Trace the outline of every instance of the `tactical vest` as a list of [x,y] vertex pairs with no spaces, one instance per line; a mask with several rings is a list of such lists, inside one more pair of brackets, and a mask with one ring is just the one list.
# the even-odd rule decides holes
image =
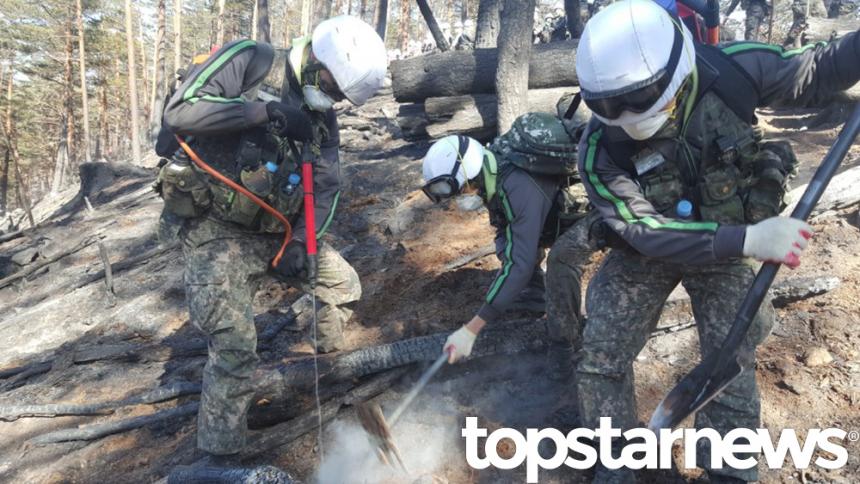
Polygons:
[[508,132],[496,138],[486,150],[479,187],[488,209],[491,224],[498,230],[504,231],[509,222],[496,189],[514,169],[521,169],[535,177],[550,177],[557,181],[557,193],[546,195],[553,197],[553,205],[542,229],[540,243],[541,247],[549,247],[561,233],[586,214],[588,201],[577,170],[577,139],[569,134],[557,117],[544,113],[528,113],[517,118]]
[[684,122],[667,125],[651,139],[640,141],[631,140],[617,127],[605,127],[601,143],[616,163],[626,169],[638,183],[645,197],[657,211],[669,218],[679,218],[676,209],[679,200],[689,200],[694,209],[691,219],[729,224],[749,224],[778,215],[785,206],[783,199],[789,180],[796,170],[797,160],[788,141],[762,141],[760,132],[753,128],[754,110],[760,97],[755,85],[742,68],[720,50],[712,47],[697,45],[698,93],[691,91],[693,106]]
[[[238,133],[216,136],[196,137],[191,146],[204,161],[226,177],[238,183],[279,211],[292,223],[300,215],[303,204],[303,192],[301,183],[290,183],[290,175],[301,176],[300,147],[289,140],[280,138],[269,131],[267,125]],[[283,231],[283,224],[247,197],[216,180],[180,156],[172,160],[161,168],[157,185],[165,201],[166,209],[181,217],[194,217],[207,214],[223,221],[236,224],[246,230],[277,233]],[[303,100],[296,73],[284,56],[278,56],[272,68],[280,71],[269,76],[282,84],[282,101],[295,106],[303,106]],[[318,132],[325,133],[325,114],[308,112]],[[261,90],[258,94],[261,99],[274,93]]]

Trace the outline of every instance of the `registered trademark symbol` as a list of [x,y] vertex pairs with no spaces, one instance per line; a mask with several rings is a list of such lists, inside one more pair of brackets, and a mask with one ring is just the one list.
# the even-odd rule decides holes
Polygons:
[[847,435],[848,440],[852,442],[857,442],[860,438],[860,432],[856,431],[850,431]]

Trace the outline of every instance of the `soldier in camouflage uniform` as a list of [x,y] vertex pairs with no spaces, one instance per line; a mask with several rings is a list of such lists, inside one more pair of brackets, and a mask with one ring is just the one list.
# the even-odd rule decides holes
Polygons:
[[790,49],[796,47],[800,47],[803,33],[807,27],[807,15],[806,11],[807,7],[807,0],[793,0],[792,5],[793,22],[789,30],[783,43],[783,46]]
[[[271,46],[244,39],[228,43],[190,73],[166,105],[165,128],[185,138],[195,152],[217,172],[251,192],[286,217],[292,226],[292,237],[278,263],[274,258],[284,238],[284,225],[250,199],[190,162],[181,150],[160,170],[159,187],[165,202],[160,235],[177,235],[182,243],[185,262],[185,285],[191,323],[208,336],[209,358],[204,369],[197,444],[217,462],[229,463],[245,444],[246,417],[258,380],[265,375],[257,374],[257,337],[254,324],[253,299],[261,279],[269,274],[307,293],[311,291],[304,240],[305,228],[299,145],[316,144],[319,153],[313,164],[315,201],[316,237],[322,237],[330,226],[340,195],[338,120],[331,104],[342,99],[361,105],[381,86],[386,67],[385,47],[373,28],[357,19],[343,16],[322,22],[311,36],[296,39],[288,51],[275,51]],[[332,246],[320,240],[316,281],[318,352],[329,352],[343,347],[343,327],[353,312],[348,305],[360,299],[361,287],[357,273]]]
[[770,13],[770,8],[768,4],[765,0],[742,0],[741,5],[744,9],[746,13],[744,39],[748,41],[761,41],[761,31],[766,19]]
[[[650,0],[624,0],[605,9],[587,24],[577,55],[576,68],[584,100],[594,114],[581,139],[578,164],[590,199],[608,226],[630,245],[626,248],[612,250],[591,282],[586,297],[587,319],[576,377],[584,427],[596,428],[601,417],[612,417],[614,428],[628,429],[640,426],[634,398],[633,363],[655,326],[665,301],[679,282],[689,293],[703,359],[719,351],[755,274],[756,260],[780,262],[795,268],[812,230],[804,221],[779,216],[787,183],[797,164],[788,142],[764,141],[752,125],[755,107],[768,105],[797,106],[821,102],[860,80],[860,33],[855,32],[836,43],[792,51],[752,42],[730,44],[717,48],[694,43],[690,33]],[[755,348],[771,330],[774,314],[769,300],[764,301],[737,356],[745,371],[696,415],[696,428],[714,428],[722,435],[735,428],[759,428],[760,404],[755,372]],[[738,483],[758,480],[757,469],[711,468],[708,446],[697,448],[697,463],[708,471],[710,483]],[[594,482],[635,482],[632,470],[599,468]],[[636,44],[637,48],[623,54],[606,46]],[[646,66],[643,59],[663,59]]]
[[485,149],[476,140],[463,136],[450,136],[435,143],[428,152],[423,163],[425,184],[424,191],[435,202],[457,195],[467,183],[474,183],[489,210],[491,224],[496,230],[496,252],[502,266],[491,284],[483,305],[471,321],[452,335],[445,347],[455,346],[452,362],[469,354],[474,337],[486,323],[495,321],[526,292],[537,291],[543,294],[543,276],[540,266],[544,248],[551,247],[547,264],[546,285],[547,299],[546,310],[553,338],[567,348],[578,344],[580,319],[580,283],[584,266],[600,245],[596,227],[598,220],[587,211],[585,194],[574,166],[577,139],[586,118],[568,111],[573,96],[567,96],[559,102],[559,117],[543,113],[528,113],[517,118],[508,132],[497,138]]

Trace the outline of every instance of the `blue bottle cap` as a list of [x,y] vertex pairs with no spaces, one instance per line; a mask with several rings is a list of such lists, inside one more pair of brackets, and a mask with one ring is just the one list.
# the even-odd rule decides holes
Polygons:
[[293,185],[297,185],[301,182],[301,177],[297,174],[295,173],[291,173],[288,178],[288,182]]
[[681,218],[687,218],[691,216],[693,208],[693,206],[691,202],[685,199],[682,199],[677,203],[676,208],[676,214]]
[[278,170],[278,165],[272,161],[268,161],[265,165],[266,169],[270,172],[274,173]]

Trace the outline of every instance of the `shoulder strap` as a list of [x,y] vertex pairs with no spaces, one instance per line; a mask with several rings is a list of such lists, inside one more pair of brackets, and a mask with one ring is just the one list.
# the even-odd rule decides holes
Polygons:
[[699,99],[708,91],[712,91],[742,120],[751,124],[756,123],[755,110],[759,103],[761,96],[757,86],[748,73],[730,56],[717,47],[704,44],[696,44],[697,66],[700,78]]
[[486,195],[486,199],[488,202],[493,199],[496,193],[497,180],[498,176],[498,168],[495,156],[489,149],[485,149],[483,163],[482,172],[484,184],[484,188]]

